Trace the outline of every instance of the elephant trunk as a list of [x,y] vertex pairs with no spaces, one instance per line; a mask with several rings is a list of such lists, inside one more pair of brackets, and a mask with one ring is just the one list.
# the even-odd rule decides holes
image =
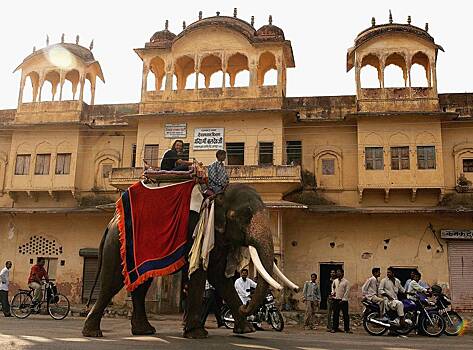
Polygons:
[[255,291],[248,305],[242,305],[239,312],[244,316],[250,315],[254,312],[256,308],[262,304],[267,294],[269,283],[276,289],[282,289],[282,287],[275,281],[271,277],[273,270],[274,252],[273,241],[268,218],[266,211],[260,211],[254,214],[248,229],[248,239],[247,243],[250,248],[250,254],[260,277]]

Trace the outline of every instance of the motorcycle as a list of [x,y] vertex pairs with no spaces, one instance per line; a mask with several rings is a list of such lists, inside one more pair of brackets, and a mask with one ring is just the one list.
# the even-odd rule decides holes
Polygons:
[[[275,330],[281,332],[284,328],[284,320],[281,313],[276,306],[273,294],[270,291],[266,296],[263,305],[260,306],[253,315],[248,316],[247,320],[257,329],[262,330],[262,322],[266,322]],[[226,328],[230,329],[234,329],[234,319],[229,306],[225,304],[222,308],[222,317]]]
[[417,293],[417,300],[406,299],[402,300],[405,317],[405,325],[401,326],[397,312],[389,309],[385,314],[386,318],[381,319],[379,305],[368,300],[364,299],[362,302],[365,307],[363,313],[363,328],[371,335],[376,336],[380,336],[384,334],[389,330],[401,335],[407,335],[413,330],[417,328],[420,333],[433,337],[440,336],[445,330],[445,320],[435,308],[435,303],[429,301],[425,295]]
[[442,289],[439,285],[435,285],[431,287],[433,295],[436,297],[436,309],[443,318],[446,324],[445,334],[449,336],[456,336],[462,331],[463,327],[463,321],[461,316],[450,307],[451,301],[446,295],[442,293]]

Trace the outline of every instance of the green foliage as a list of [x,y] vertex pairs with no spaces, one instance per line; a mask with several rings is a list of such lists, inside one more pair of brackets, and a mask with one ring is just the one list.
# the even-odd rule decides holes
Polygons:
[[88,207],[95,207],[95,206],[113,203],[116,201],[114,199],[104,195],[88,195],[80,198],[79,206],[83,208]]
[[313,190],[301,190],[296,192],[291,193],[284,197],[284,199],[289,201],[306,205],[333,205],[334,203],[321,196],[317,191]]
[[449,193],[448,195],[447,193],[439,204],[442,206],[453,208],[458,207],[473,208],[473,193]]

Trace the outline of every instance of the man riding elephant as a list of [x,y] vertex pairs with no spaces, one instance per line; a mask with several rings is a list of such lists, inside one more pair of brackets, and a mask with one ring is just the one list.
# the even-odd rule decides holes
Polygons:
[[[269,285],[276,289],[283,289],[272,277],[273,272],[287,285],[294,289],[299,289],[283,275],[274,264],[273,240],[267,211],[258,193],[250,186],[238,184],[228,186],[225,192],[218,194],[215,199],[214,232],[213,248],[210,252],[207,270],[200,266],[190,275],[187,301],[187,316],[185,321],[184,336],[188,338],[203,338],[208,335],[201,322],[202,302],[206,278],[230,307],[235,319],[234,333],[245,333],[254,331],[252,327],[246,320],[246,316],[251,315],[263,301]],[[86,319],[82,332],[84,336],[101,337],[100,323],[104,310],[113,298],[124,286],[124,278],[122,274],[122,260],[120,254],[118,219],[116,214],[106,229],[99,248],[99,273],[101,290],[97,300]],[[247,305],[243,305],[234,288],[232,276],[238,266],[233,263],[241,247],[248,247],[254,264],[261,277],[252,299]],[[152,280],[148,279],[131,292],[133,311],[131,321],[133,335],[155,334],[155,329],[148,321],[145,310],[145,297]],[[191,211],[189,216],[188,241],[192,241],[192,235],[199,219],[198,213]]]

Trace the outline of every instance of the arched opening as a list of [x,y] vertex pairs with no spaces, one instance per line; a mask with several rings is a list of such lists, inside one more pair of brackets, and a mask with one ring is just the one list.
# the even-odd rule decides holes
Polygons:
[[360,76],[360,83],[362,88],[381,88],[380,71],[380,65],[379,58],[375,55],[369,54],[363,58],[361,63]]
[[146,91],[155,91],[156,81],[156,79],[154,73],[150,70],[147,75],[146,80]]
[[405,60],[403,56],[397,53],[393,53],[387,58],[385,62],[384,75],[384,87],[395,87],[399,88],[402,87],[406,87],[407,79],[407,71],[406,64]]
[[[51,71],[46,74],[41,93],[41,101],[54,101],[56,96],[57,89],[59,85],[60,80],[60,76],[58,72],[54,71]],[[49,85],[44,83],[49,82]]]
[[[177,59],[175,63],[174,70],[176,78],[176,86],[178,90],[186,89],[186,83],[187,77],[195,71],[195,64],[194,59],[188,56],[182,56]],[[174,84],[174,78],[173,80],[173,86]]]
[[88,74],[86,78],[84,81],[83,98],[83,102],[87,103],[87,104],[91,103],[91,81],[89,76]]
[[205,88],[205,77],[202,73],[198,73],[194,72],[195,73],[190,74],[187,78],[185,89],[194,89],[195,87],[197,76],[198,78],[198,89]]
[[160,57],[157,56],[152,59],[150,63],[150,71],[148,74],[148,80],[151,76],[149,75],[154,76],[154,84],[148,84],[147,87],[147,91],[157,91],[164,90],[165,86],[164,82],[165,72],[165,64],[164,60]]
[[22,102],[32,102],[36,101],[37,97],[38,90],[39,84],[39,74],[35,72],[31,72],[26,76],[25,83],[23,90]]
[[422,52],[417,52],[412,58],[411,62],[410,77],[412,87],[427,87],[431,86],[430,80],[431,78],[430,74],[431,70],[429,58]]
[[248,58],[244,55],[240,53],[236,53],[229,58],[227,64],[227,70],[229,79],[229,83],[230,87],[245,87],[249,86],[249,73]]
[[[77,98],[77,89],[79,85],[80,79],[80,75],[78,71],[76,70],[72,70],[67,73],[65,77],[65,82],[62,91],[62,100],[76,100]],[[66,84],[66,82],[68,82],[71,84]]]
[[262,86],[263,85],[277,85],[277,74],[276,59],[273,53],[268,52],[264,52],[259,59],[257,79],[258,77],[258,85]]
[[[204,75],[205,79],[205,88],[221,88],[223,80],[222,62],[219,56],[213,55],[208,55],[202,59],[200,68],[200,72]],[[218,72],[220,74],[214,74]]]

